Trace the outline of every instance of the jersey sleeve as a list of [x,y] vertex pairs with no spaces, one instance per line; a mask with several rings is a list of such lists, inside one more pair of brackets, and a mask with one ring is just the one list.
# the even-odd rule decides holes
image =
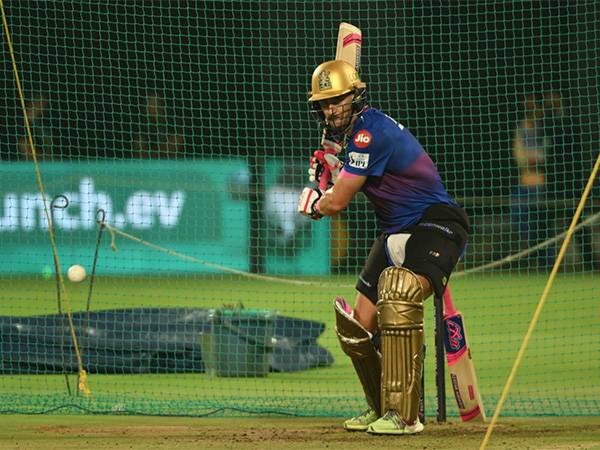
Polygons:
[[387,163],[392,153],[392,146],[387,143],[385,135],[376,132],[371,129],[365,127],[358,130],[353,136],[347,148],[347,155],[344,167],[346,171],[352,174],[364,176],[382,176]]

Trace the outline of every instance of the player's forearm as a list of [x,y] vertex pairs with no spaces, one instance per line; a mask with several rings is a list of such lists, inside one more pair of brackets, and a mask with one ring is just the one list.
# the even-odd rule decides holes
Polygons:
[[329,190],[325,192],[319,201],[317,208],[322,215],[330,216],[334,216],[347,207],[356,193],[359,192],[366,180],[366,176],[361,176],[349,174],[346,170],[342,169],[334,186]]
[[333,192],[330,191],[323,194],[323,195],[317,204],[317,209],[322,215],[327,216],[333,216],[337,214],[344,209],[348,205],[342,202],[333,195]]

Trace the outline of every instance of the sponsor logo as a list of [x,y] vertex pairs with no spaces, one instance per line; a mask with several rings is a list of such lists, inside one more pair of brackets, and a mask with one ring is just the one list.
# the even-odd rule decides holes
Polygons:
[[368,167],[369,159],[369,154],[367,153],[350,152],[348,155],[348,164],[353,167],[360,169],[365,169]]
[[354,138],[354,143],[357,147],[361,148],[365,148],[366,147],[371,143],[372,139],[372,135],[366,130],[361,130],[356,133],[356,134]]
[[459,409],[465,409],[464,401],[463,400],[460,391],[460,387],[458,379],[456,375],[454,374],[450,374],[453,389],[457,403]]
[[364,279],[362,275],[359,275],[359,277],[360,281],[364,283],[367,287],[372,287],[372,284],[368,282],[368,281]]
[[423,227],[430,227],[435,228],[453,237],[454,233],[450,228],[434,223],[428,222],[424,222],[419,224],[418,225],[418,226]]
[[[116,208],[114,199],[105,191],[97,190],[94,179],[90,177],[80,178],[78,191],[62,193],[69,199],[69,208],[54,209],[53,218],[57,228],[68,231],[89,230],[97,227],[97,208],[106,211],[106,221],[118,228],[129,227],[140,230],[156,228],[170,229],[177,226],[181,218],[187,194],[183,191],[166,192],[162,191],[149,191],[141,190],[130,193],[120,211]],[[30,232],[39,229],[48,230],[42,195],[38,192],[25,193],[6,193],[0,202],[0,233],[21,230]]]
[[464,346],[464,340],[463,336],[462,325],[459,320],[455,318],[450,318],[452,319],[447,320],[447,333],[449,345],[452,350],[457,350]]

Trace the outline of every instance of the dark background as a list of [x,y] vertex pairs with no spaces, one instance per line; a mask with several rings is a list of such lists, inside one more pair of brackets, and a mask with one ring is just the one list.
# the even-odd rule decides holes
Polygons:
[[[579,145],[554,158],[577,160],[569,173],[558,174],[578,181],[572,196],[578,198],[599,150],[599,85],[598,81],[600,2],[594,1],[458,1],[454,2],[346,1],[218,1],[6,2],[5,9],[26,100],[45,92],[52,112],[46,119],[54,131],[54,159],[98,158],[123,159],[133,158],[132,141],[143,125],[146,94],[154,90],[164,95],[170,124],[185,138],[177,158],[248,156],[251,167],[251,201],[261,203],[260,165],[272,155],[289,160],[290,176],[303,183],[307,159],[319,142],[319,132],[308,111],[307,98],[312,71],[321,62],[334,57],[338,23],[347,20],[363,30],[362,79],[367,82],[373,104],[411,129],[434,159],[450,193],[468,205],[472,217],[485,213],[494,214],[495,205],[503,205],[517,181],[510,145],[518,120],[522,117],[524,96],[558,90],[563,96],[577,131]],[[0,158],[17,160],[16,142],[24,133],[22,112],[5,36],[3,36],[0,88],[2,92]],[[363,218],[361,206],[347,214]],[[261,228],[259,216],[253,218],[253,228]],[[250,245],[262,248],[260,235]]]
[[[130,158],[132,136],[143,118],[142,101],[150,89],[164,94],[174,123],[186,137],[183,157],[241,155],[251,152],[303,158],[318,141],[318,132],[309,115],[306,100],[312,69],[322,61],[333,57],[338,23],[344,19],[362,28],[364,42],[361,75],[368,84],[373,104],[411,128],[437,163],[450,190],[465,197],[507,193],[512,177],[510,143],[525,94],[560,90],[581,127],[582,140],[590,153],[598,145],[598,53],[600,10],[597,1],[477,2],[285,2],[142,2],[22,2],[8,2],[5,7],[26,100],[41,91],[48,95],[63,157]],[[14,158],[14,145],[23,125],[15,81],[4,35],[1,89],[5,101],[1,111],[6,127],[2,135],[2,159]]]

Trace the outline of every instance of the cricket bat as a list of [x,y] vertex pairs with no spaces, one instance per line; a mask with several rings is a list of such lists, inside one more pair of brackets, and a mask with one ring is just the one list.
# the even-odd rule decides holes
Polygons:
[[362,31],[357,27],[343,21],[339,26],[339,27],[335,60],[343,60],[349,63],[358,71],[360,66],[362,39]]
[[[339,26],[337,42],[335,59],[345,61],[352,65],[358,71],[360,66],[362,37],[362,33],[359,28],[343,21]],[[320,143],[323,148],[319,155],[315,155],[324,166],[328,168],[321,176],[319,180],[319,187],[322,191],[326,190],[331,174],[331,170],[336,168],[328,165],[325,155],[330,154],[335,155],[341,151],[340,145],[327,139],[325,129]]]
[[455,309],[449,287],[447,287],[443,295],[444,307],[443,329],[447,363],[453,390],[462,421],[486,421],[485,412],[479,390],[474,366],[469,348],[462,314]]

